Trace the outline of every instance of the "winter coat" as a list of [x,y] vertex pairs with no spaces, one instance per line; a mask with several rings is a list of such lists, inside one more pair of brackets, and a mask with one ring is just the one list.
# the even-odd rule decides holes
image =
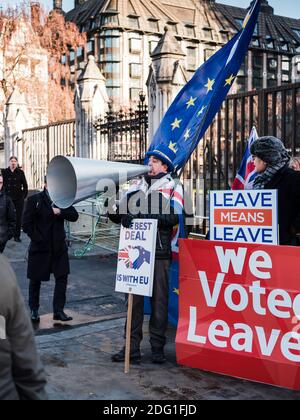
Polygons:
[[27,198],[28,192],[28,187],[25,175],[22,170],[18,168],[13,172],[8,168],[2,171],[2,173],[4,182],[4,186],[6,194],[14,201],[21,201]]
[[[172,259],[172,252],[171,245],[173,229],[179,222],[179,216],[170,205],[170,201],[158,190],[163,188],[164,184],[168,185],[172,179],[170,175],[167,175],[162,178],[157,180],[153,187],[150,189],[146,187],[137,191],[129,192],[124,199],[127,200],[127,213],[131,213],[128,204],[133,199],[138,198],[137,205],[141,210],[138,214],[132,215],[134,218],[147,219],[153,219],[158,221],[158,228],[156,248],[156,259],[163,260],[168,260]],[[118,214],[118,208],[117,210],[117,214],[108,214],[108,218],[115,223],[121,223],[122,219],[122,215]],[[141,185],[146,185],[144,181]],[[123,208],[123,203],[119,205]]]
[[71,207],[61,211],[61,215],[57,216],[54,215],[51,201],[46,190],[33,196],[28,199],[23,218],[23,231],[28,235],[31,240],[28,259],[28,278],[32,280],[49,281],[52,272],[56,278],[61,277],[66,277],[70,272],[68,249],[66,242],[66,235],[64,225],[64,221],[76,222],[79,216],[75,208]]
[[[34,338],[32,327],[23,299],[19,290],[15,276],[7,260],[2,256],[0,256],[0,362],[0,400],[41,400],[48,399],[45,392],[46,378],[37,353]],[[3,334],[6,329],[6,338]]]
[[280,245],[296,245],[295,229],[293,227],[295,221],[300,212],[300,173],[293,170],[286,166],[287,167],[282,168],[265,187],[265,189],[278,189],[278,201],[279,223],[279,237]]
[[16,223],[16,213],[14,205],[11,199],[2,191],[0,191],[0,245],[4,244],[13,237],[15,233]]

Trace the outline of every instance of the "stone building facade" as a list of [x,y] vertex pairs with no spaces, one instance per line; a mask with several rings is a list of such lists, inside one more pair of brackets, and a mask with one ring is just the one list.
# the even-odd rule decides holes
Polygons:
[[[66,14],[66,20],[75,22],[82,31],[88,33],[88,42],[85,49],[70,52],[61,59],[65,64],[71,66],[74,85],[78,76],[78,69],[86,63],[88,55],[94,55],[106,80],[108,95],[116,105],[126,106],[135,102],[141,90],[146,90],[146,83],[149,78],[149,68],[153,58],[157,69],[160,65],[159,59],[166,54],[160,55],[156,48],[164,35],[166,26],[178,44],[174,51],[169,51],[171,62],[176,57],[180,64],[177,70],[182,73],[183,80],[190,78],[198,67],[238,32],[247,13],[246,9],[220,4],[213,0],[137,0],[77,0],[75,4],[75,8]],[[267,0],[263,0],[260,16],[249,52],[232,89],[232,93],[254,90],[300,81],[300,20],[277,16]]]

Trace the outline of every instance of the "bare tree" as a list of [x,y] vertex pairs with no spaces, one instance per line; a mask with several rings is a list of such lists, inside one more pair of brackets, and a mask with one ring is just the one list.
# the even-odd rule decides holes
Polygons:
[[[57,121],[74,117],[73,93],[70,87],[71,76],[69,67],[61,63],[61,57],[71,49],[75,50],[86,43],[85,34],[81,34],[74,24],[65,22],[64,15],[52,10],[48,15],[37,2],[30,5],[25,1],[18,9],[9,8],[0,12],[0,111],[2,111],[5,102],[16,86],[27,95],[29,106],[38,114],[43,112],[47,114],[49,122]],[[61,84],[62,78],[66,81],[65,86]]]

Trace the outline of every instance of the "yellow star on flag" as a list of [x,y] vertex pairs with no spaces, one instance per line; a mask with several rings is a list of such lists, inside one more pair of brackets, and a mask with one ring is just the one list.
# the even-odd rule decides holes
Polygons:
[[208,106],[203,106],[201,110],[198,112],[197,116],[198,116],[202,115],[204,111],[207,107]]
[[206,88],[207,86],[207,94],[208,92],[213,90],[213,86],[215,82],[215,80],[211,80],[209,77],[208,82],[205,86]]
[[197,98],[195,98],[191,97],[190,100],[185,104],[187,105],[187,109],[188,109],[192,106],[195,106],[195,101],[196,103]]
[[225,79],[226,83],[225,86],[229,85],[230,86],[233,82],[235,78],[236,77],[232,74],[228,79]]
[[176,147],[176,142],[174,143],[172,143],[172,140],[169,145],[169,149],[171,150],[176,154],[178,150]]
[[174,293],[179,296],[180,292],[179,294],[179,289],[175,288],[174,287],[173,293]]
[[182,121],[183,120],[178,120],[176,117],[174,121],[171,125],[172,126],[172,130],[173,132],[176,128],[180,128],[180,124]]
[[186,141],[190,138],[190,129],[187,129],[185,133],[184,137]]

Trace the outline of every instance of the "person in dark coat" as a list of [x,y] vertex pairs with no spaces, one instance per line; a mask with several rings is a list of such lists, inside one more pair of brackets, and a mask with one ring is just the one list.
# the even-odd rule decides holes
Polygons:
[[0,174],[0,253],[3,253],[7,242],[14,236],[16,224],[16,213],[14,205],[12,201],[5,193],[3,186],[3,178]]
[[74,207],[62,210],[53,205],[47,189],[47,184],[45,184],[44,191],[33,196],[28,199],[23,218],[23,230],[28,235],[31,240],[29,251],[28,266],[28,271],[27,276],[30,281],[29,290],[29,304],[33,322],[39,322],[40,318],[38,313],[41,282],[50,280],[50,276],[53,272],[56,281],[53,302],[53,306],[54,320],[66,322],[73,320],[64,313],[64,308],[66,301],[66,293],[68,277],[70,270],[68,251],[64,226],[65,221],[74,222],[78,221],[78,214]]
[[254,182],[253,189],[274,189],[278,190],[279,231],[279,239],[280,245],[296,245],[296,235],[293,226],[295,220],[300,213],[300,172],[295,171],[289,167],[290,157],[281,140],[274,137],[262,137],[255,141],[251,147],[251,154],[253,155],[255,167],[259,175]]
[[47,400],[47,395],[45,390],[46,382],[46,377],[37,353],[32,326],[14,274],[8,262],[5,257],[0,256],[0,365],[0,400]]
[[7,194],[13,202],[16,210],[16,227],[15,231],[14,238],[16,242],[21,242],[21,234],[22,218],[24,207],[24,201],[27,197],[28,193],[28,187],[25,175],[23,171],[18,167],[18,159],[15,157],[11,157],[9,163],[9,167],[3,171],[4,187]]
[[[133,190],[129,191],[124,200],[116,210],[115,214],[107,214],[114,223],[121,223],[125,228],[129,228],[134,218],[153,219],[158,220],[158,228],[156,250],[153,292],[151,300],[152,311],[149,326],[153,363],[161,364],[165,362],[164,347],[166,343],[166,333],[168,322],[169,273],[172,256],[171,244],[173,229],[179,222],[179,217],[170,204],[170,200],[162,193],[167,190],[171,195],[175,190],[176,184],[171,175],[174,169],[173,162],[176,156],[174,152],[166,146],[160,145],[148,155],[149,159],[150,171]],[[144,296],[133,295],[133,314],[131,338],[131,353],[130,358],[132,362],[137,363],[141,362],[140,344],[143,337],[144,303]],[[125,358],[125,347],[119,352],[111,357],[113,362],[123,362]],[[137,201],[138,212],[134,212],[130,205],[131,202],[135,208],[134,201]],[[123,207],[126,213],[121,215]]]

